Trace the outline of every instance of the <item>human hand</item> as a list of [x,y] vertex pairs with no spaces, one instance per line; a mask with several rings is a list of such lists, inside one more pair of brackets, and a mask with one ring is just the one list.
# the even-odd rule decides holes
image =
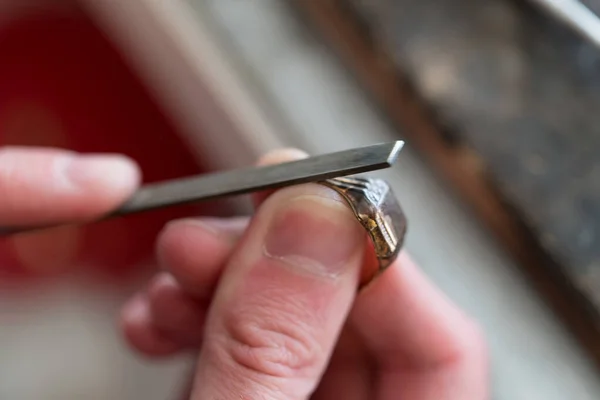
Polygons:
[[18,226],[41,225],[62,221],[84,221],[98,217],[116,208],[134,192],[140,182],[140,172],[134,162],[123,156],[117,155],[82,155],[69,151],[50,148],[15,147],[8,146],[0,148],[0,226]]
[[[133,348],[149,356],[164,357],[192,349],[199,351],[191,399],[321,399],[484,400],[488,395],[486,346],[482,335],[476,325],[436,289],[404,254],[383,274],[357,294],[359,275],[364,262],[367,239],[364,231],[344,202],[334,191],[317,184],[307,184],[256,196],[257,214],[250,220],[243,218],[219,219],[205,218],[174,221],[165,228],[158,241],[159,259],[165,271],[157,275],[146,289],[136,295],[123,309],[122,322],[125,334]],[[280,162],[304,156],[296,151],[283,151],[267,156],[261,164]]]

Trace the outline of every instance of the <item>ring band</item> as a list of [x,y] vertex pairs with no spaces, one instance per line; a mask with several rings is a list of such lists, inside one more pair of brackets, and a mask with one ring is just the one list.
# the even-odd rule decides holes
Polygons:
[[370,266],[368,262],[364,267],[370,270],[362,271],[360,286],[362,288],[367,285],[394,262],[403,246],[407,228],[407,220],[389,184],[383,180],[351,177],[339,177],[320,182],[322,184],[334,190],[342,196],[351,208],[356,218],[366,230],[372,242],[374,251],[378,262]]

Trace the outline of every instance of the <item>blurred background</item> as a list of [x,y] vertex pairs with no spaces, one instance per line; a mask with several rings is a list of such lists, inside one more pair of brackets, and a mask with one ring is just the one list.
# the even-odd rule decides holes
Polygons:
[[[86,152],[108,151],[129,154],[141,164],[146,182],[247,165],[264,152],[280,146],[297,146],[315,154],[397,139],[408,141],[397,167],[376,174],[390,181],[410,220],[407,248],[426,273],[452,298],[481,322],[487,333],[492,355],[493,400],[600,399],[600,381],[597,368],[600,357],[600,116],[600,39],[594,1],[444,0],[429,2],[410,0],[248,0],[127,0],[4,0],[0,2],[0,144],[60,146]],[[164,210],[134,217],[0,241],[0,399],[32,400],[111,399],[181,399],[194,356],[158,362],[145,360],[128,351],[118,334],[115,321],[120,304],[154,272],[153,239],[166,221],[180,216],[241,214],[250,211],[245,198],[224,202]]]

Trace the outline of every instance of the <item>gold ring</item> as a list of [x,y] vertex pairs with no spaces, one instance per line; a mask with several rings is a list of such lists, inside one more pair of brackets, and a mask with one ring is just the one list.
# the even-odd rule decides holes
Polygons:
[[351,208],[356,218],[366,230],[371,240],[376,257],[378,262],[370,266],[366,263],[367,270],[362,273],[360,288],[366,286],[393,263],[402,248],[407,229],[407,220],[389,184],[383,180],[352,177],[339,177],[320,182],[322,184],[334,190],[342,196]]

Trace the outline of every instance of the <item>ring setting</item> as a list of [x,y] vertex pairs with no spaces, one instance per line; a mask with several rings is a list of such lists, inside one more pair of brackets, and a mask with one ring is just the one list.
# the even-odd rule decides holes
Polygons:
[[363,271],[360,284],[361,288],[367,285],[390,266],[394,262],[403,246],[407,228],[407,219],[389,184],[385,180],[377,179],[350,177],[339,177],[319,182],[336,191],[346,201],[358,221],[365,229],[370,237],[377,260],[373,267],[368,264],[364,267],[371,270]]

